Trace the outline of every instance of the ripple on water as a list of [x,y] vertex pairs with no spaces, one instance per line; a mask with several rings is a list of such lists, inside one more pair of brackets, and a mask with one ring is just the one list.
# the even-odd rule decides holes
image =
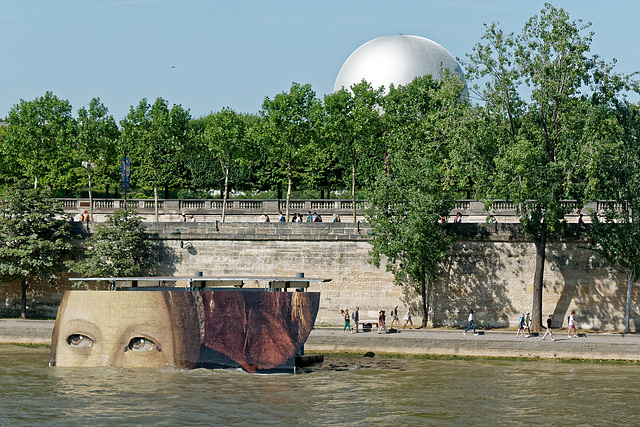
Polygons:
[[299,375],[253,375],[237,370],[208,370],[96,368],[48,368],[48,349],[30,349],[13,346],[0,346],[0,424],[23,425],[41,424],[72,425],[126,423],[164,425],[217,424],[230,425],[323,425],[332,424],[369,425],[434,425],[467,423],[471,420],[476,424],[639,424],[640,411],[635,398],[640,390],[640,371],[635,364],[562,363],[555,361],[523,361],[395,359],[327,356],[323,364],[299,370]]

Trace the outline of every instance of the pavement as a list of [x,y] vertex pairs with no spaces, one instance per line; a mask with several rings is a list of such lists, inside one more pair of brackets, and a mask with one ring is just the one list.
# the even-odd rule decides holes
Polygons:
[[566,329],[561,329],[554,333],[555,342],[549,339],[543,340],[538,336],[516,338],[516,332],[494,330],[480,331],[476,336],[470,331],[464,336],[462,330],[440,330],[436,329],[418,330],[401,329],[397,333],[377,334],[375,327],[371,332],[343,333],[342,328],[316,327],[305,344],[305,353],[321,352],[326,353],[340,352],[359,353],[372,352],[378,354],[435,355],[479,356],[484,357],[513,357],[612,360],[640,360],[640,335],[632,334],[625,334],[580,332],[577,338],[568,338]]
[[[305,352],[336,353],[340,352],[359,353],[372,352],[378,354],[481,356],[482,357],[514,357],[613,360],[640,360],[640,334],[597,333],[580,331],[578,338],[568,338],[566,329],[561,329],[554,332],[555,341],[543,340],[538,336],[516,338],[515,331],[492,330],[479,332],[478,336],[470,332],[463,336],[462,330],[449,330],[433,329],[419,330],[401,329],[394,333],[377,334],[375,327],[371,332],[343,333],[342,328],[332,327],[315,327],[305,345]],[[0,343],[43,344],[50,344],[54,324],[53,320],[0,319]]]

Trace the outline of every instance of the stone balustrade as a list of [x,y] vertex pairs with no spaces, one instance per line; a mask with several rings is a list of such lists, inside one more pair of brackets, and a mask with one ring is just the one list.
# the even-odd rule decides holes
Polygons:
[[[211,222],[220,221],[222,216],[223,200],[219,199],[158,199],[158,221],[163,222],[180,222],[182,213],[198,222]],[[226,202],[225,220],[229,222],[260,222],[264,220],[263,214],[270,215],[271,221],[277,221],[277,212],[286,212],[286,199],[231,199]],[[464,222],[480,223],[485,222],[488,215],[494,215],[499,223],[517,223],[518,219],[514,203],[503,200],[494,200],[487,209],[485,202],[470,200],[456,200],[449,219],[450,223],[458,212],[462,214]],[[325,222],[332,221],[333,215],[339,215],[342,222],[353,222],[353,201],[349,199],[292,199],[290,203],[290,214],[301,213],[306,217],[308,211],[320,214]],[[155,208],[153,199],[127,199],[116,199],[94,198],[93,203],[94,221],[101,222],[108,215],[119,209],[129,208],[136,211],[147,221],[155,221]],[[577,222],[580,212],[584,215],[585,222],[590,222],[588,214],[592,211],[600,212],[605,209],[618,207],[615,201],[597,201],[588,203],[581,209],[577,208],[578,204],[574,199],[562,202],[573,210],[567,217],[567,222]],[[90,208],[90,199],[62,198],[59,200],[66,214],[77,215]],[[365,200],[356,200],[356,221],[362,221],[364,217]]]

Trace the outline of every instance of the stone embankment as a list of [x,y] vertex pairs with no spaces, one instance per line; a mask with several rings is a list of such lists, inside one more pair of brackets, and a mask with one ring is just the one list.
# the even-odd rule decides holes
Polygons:
[[[516,338],[514,331],[479,331],[479,335],[475,336],[471,333],[463,335],[461,330],[401,330],[397,333],[377,334],[376,331],[355,333],[343,333],[341,328],[321,327],[313,330],[305,346],[306,352],[334,353],[338,352],[361,353],[372,352],[378,355],[391,354],[418,355],[444,355],[490,357],[512,357],[605,360],[640,360],[640,335],[630,334],[580,333],[578,338],[568,338],[565,330],[558,330],[554,335],[555,341],[548,340],[544,341],[538,337]],[[54,321],[4,319],[0,321],[0,343],[50,344]]]

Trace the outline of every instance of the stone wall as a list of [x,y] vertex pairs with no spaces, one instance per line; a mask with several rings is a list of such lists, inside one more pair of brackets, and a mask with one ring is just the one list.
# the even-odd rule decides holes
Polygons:
[[[391,274],[368,263],[370,231],[354,223],[218,223],[195,223],[152,223],[148,225],[151,238],[158,242],[162,257],[160,275],[192,276],[197,270],[207,275],[293,275],[303,271],[306,277],[331,278],[331,282],[311,285],[310,291],[320,291],[322,296],[317,324],[341,324],[340,309],[360,307],[362,319],[375,319],[380,308],[388,311],[397,304],[402,318],[408,306],[419,308],[418,300],[410,285],[396,286]],[[535,256],[534,244],[521,235],[518,224],[500,224],[497,229],[481,224],[449,224],[460,237],[451,247],[442,278],[434,285],[431,299],[433,310],[432,317],[434,326],[461,326],[465,324],[469,307],[474,309],[478,323],[483,327],[500,327],[515,326],[520,313],[530,310]],[[553,314],[555,326],[566,326],[566,318],[571,310],[575,310],[580,327],[599,330],[623,329],[626,286],[626,278],[590,251],[582,248],[585,244],[584,232],[576,224],[563,239],[548,246],[543,297],[543,315]],[[631,328],[635,331],[640,323],[637,287],[633,290]],[[59,292],[70,285],[62,281],[53,296],[59,299]],[[2,285],[3,298],[12,292],[11,287]],[[46,292],[37,289],[37,299],[46,299]],[[265,286],[265,283],[251,283],[246,286]],[[417,315],[413,322],[418,325],[421,320]]]

